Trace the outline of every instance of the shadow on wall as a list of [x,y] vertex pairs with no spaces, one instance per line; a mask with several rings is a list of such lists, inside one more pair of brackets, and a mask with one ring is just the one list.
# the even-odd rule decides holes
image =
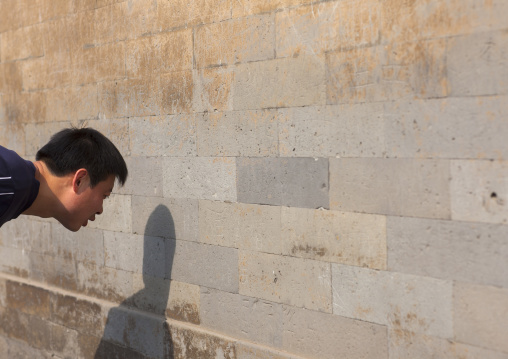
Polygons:
[[[171,272],[175,248],[175,232],[173,219],[167,206],[159,205],[151,214],[145,228],[143,252],[143,264],[142,273],[144,288],[125,300],[117,307],[113,308],[109,311],[104,333],[95,355],[95,359],[127,358],[131,359],[152,358],[173,358],[173,348],[169,328],[166,322],[165,313],[169,295]],[[161,232],[154,229],[158,226],[168,229],[163,238],[148,236],[147,233]]]

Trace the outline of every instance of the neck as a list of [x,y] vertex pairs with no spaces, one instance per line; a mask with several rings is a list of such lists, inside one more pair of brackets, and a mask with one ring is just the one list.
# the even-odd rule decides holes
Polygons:
[[64,206],[59,199],[64,187],[65,177],[62,178],[54,176],[47,167],[43,161],[33,162],[36,169],[35,177],[40,183],[38,195],[33,203],[23,214],[36,216],[44,218],[54,217],[58,219],[65,210]]

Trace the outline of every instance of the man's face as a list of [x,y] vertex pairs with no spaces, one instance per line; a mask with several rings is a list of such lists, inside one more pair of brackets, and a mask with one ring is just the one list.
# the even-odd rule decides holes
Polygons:
[[106,180],[99,182],[94,188],[90,187],[88,178],[82,179],[79,185],[83,187],[76,193],[73,205],[69,210],[69,220],[67,224],[61,223],[71,231],[76,231],[88,224],[88,221],[94,221],[96,215],[103,213],[103,202],[111,193],[114,186],[115,176],[111,175]]

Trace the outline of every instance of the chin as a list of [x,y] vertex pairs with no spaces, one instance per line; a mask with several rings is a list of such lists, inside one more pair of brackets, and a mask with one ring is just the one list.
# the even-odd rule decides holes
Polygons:
[[61,222],[62,225],[67,229],[73,232],[77,232],[82,226],[81,224],[73,224],[63,223]]

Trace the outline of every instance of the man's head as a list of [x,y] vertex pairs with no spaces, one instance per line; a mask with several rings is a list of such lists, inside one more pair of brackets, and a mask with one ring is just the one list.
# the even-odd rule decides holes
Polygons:
[[122,156],[112,142],[99,132],[90,128],[72,128],[63,130],[53,135],[49,142],[36,153],[36,160],[44,163],[52,175],[65,180],[66,185],[64,191],[58,193],[59,199],[65,209],[64,213],[57,218],[65,227],[76,232],[81,226],[86,226],[88,220],[94,220],[96,214],[101,214],[103,201],[111,192],[116,178],[121,186],[125,183],[128,173],[127,167]]

